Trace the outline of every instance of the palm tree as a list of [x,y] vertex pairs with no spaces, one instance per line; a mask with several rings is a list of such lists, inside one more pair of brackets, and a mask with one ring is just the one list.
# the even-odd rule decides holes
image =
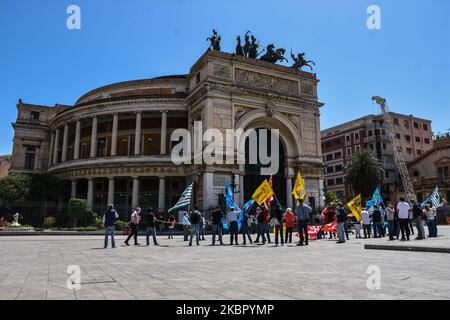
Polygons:
[[365,149],[362,149],[356,152],[347,163],[345,168],[346,174],[346,185],[351,185],[356,195],[357,194],[361,193],[362,199],[366,199],[372,196],[374,189],[382,183],[384,175],[384,170],[380,161],[373,152]]

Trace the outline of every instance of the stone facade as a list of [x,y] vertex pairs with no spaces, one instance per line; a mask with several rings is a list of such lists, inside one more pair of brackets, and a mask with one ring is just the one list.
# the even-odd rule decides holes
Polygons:
[[31,105],[19,101],[17,122],[13,124],[15,131],[11,172],[47,172],[72,181],[71,197],[87,197],[90,206],[103,206],[108,202],[126,202],[133,207],[147,199],[162,212],[172,206],[187,184],[194,182],[194,201],[200,208],[208,209],[217,205],[224,188],[225,179],[236,182],[236,200],[241,206],[244,202],[245,166],[236,164],[196,164],[175,166],[171,160],[171,132],[178,128],[185,128],[192,132],[194,121],[202,121],[203,130],[214,128],[221,130],[258,128],[279,129],[285,155],[282,179],[285,179],[286,205],[292,206],[292,185],[296,172],[300,170],[305,180],[307,191],[314,206],[321,206],[323,180],[320,135],[320,108],[323,104],[317,100],[317,75],[286,67],[215,51],[208,50],[193,66],[188,74],[124,82],[102,87],[89,92],[83,96],[72,106],[57,105],[53,107]]
[[5,155],[7,156],[0,156],[0,179],[4,178],[5,177],[9,174],[9,170],[11,163],[11,156],[9,155]]

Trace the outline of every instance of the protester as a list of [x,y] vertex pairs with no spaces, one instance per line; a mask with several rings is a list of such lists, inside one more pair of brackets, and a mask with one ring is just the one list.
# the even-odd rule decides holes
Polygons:
[[275,235],[275,245],[278,246],[279,238],[282,246],[284,245],[283,228],[283,212],[279,204],[275,206],[273,218],[274,219]]
[[263,243],[264,244],[265,244],[265,240],[267,236],[267,241],[270,245],[271,241],[270,234],[269,220],[270,222],[270,214],[268,209],[264,206],[261,209],[262,223]]
[[418,240],[422,240],[425,239],[425,233],[423,221],[424,221],[424,214],[419,204],[412,200],[411,202],[413,206],[412,210],[412,214],[414,222],[415,225],[418,233],[417,237],[414,239]]
[[243,236],[243,244],[246,245],[246,238],[247,236],[251,245],[253,243],[252,238],[250,233],[250,229],[251,219],[248,214],[245,214],[241,223],[241,232]]
[[131,231],[125,242],[126,245],[129,246],[129,241],[134,235],[134,245],[140,245],[137,240],[138,234],[138,227],[140,220],[140,218],[141,208],[138,207],[132,212],[131,217],[131,224],[130,222]]
[[409,224],[410,220],[409,220],[411,208],[409,204],[409,203],[406,202],[404,198],[400,198],[400,202],[397,204],[399,223],[401,234],[402,236],[401,241],[410,240],[410,233]]
[[309,216],[309,211],[310,213],[309,207],[304,204],[302,199],[299,199],[299,203],[295,208],[295,213],[297,218],[298,224],[298,231],[300,239],[297,245],[301,246],[306,245],[308,245],[308,228],[307,228]]
[[[336,212],[332,209],[330,205],[327,205],[323,211],[322,212],[323,220],[325,224],[329,224],[335,221],[336,217]],[[336,234],[331,232],[329,232],[329,239],[331,239],[334,237],[336,237]]]
[[104,247],[106,249],[108,245],[108,237],[110,233],[111,235],[111,242],[112,248],[115,248],[115,227],[116,221],[119,216],[117,212],[114,209],[114,208],[113,204],[109,204],[107,209],[104,213],[103,218],[103,224],[105,228]]
[[168,239],[173,239],[173,236],[176,223],[176,220],[174,215],[171,215],[168,220],[168,228],[169,232]]
[[227,220],[229,229],[230,237],[230,245],[234,245],[233,244],[234,241],[236,245],[240,244],[238,242],[238,221],[239,211],[235,210],[235,208],[231,207],[228,212],[227,215]]
[[188,241],[188,239],[190,232],[190,223],[189,219],[188,212],[184,212],[183,218],[182,219],[183,231],[184,237],[184,241]]
[[219,241],[221,245],[223,245],[222,236],[222,220],[223,216],[221,208],[218,205],[214,211],[213,211],[211,216],[212,220],[212,245],[215,245],[216,233],[219,237]]
[[362,209],[361,215],[362,219],[362,224],[364,237],[365,239],[371,237],[371,222],[370,215],[366,207],[365,207],[363,208]]
[[374,238],[381,238],[382,236],[382,230],[381,232],[382,224],[382,215],[381,210],[380,210],[378,205],[374,205],[373,207],[374,209],[372,215],[372,219],[374,235]]
[[292,237],[293,229],[295,221],[295,217],[293,213],[291,208],[287,208],[284,217],[286,227],[285,238],[285,243],[292,243]]
[[423,211],[424,215],[426,216],[426,220],[428,228],[429,233],[428,237],[437,237],[436,215],[436,211],[435,209],[430,207],[429,204],[425,204]]
[[192,246],[192,243],[194,232],[196,236],[196,244],[199,245],[200,237],[199,229],[199,225],[201,217],[200,212],[199,212],[197,207],[195,205],[194,209],[191,214],[189,219],[190,225],[190,233],[189,246]]
[[389,240],[391,241],[396,239],[394,237],[395,233],[395,210],[392,204],[390,202],[387,204],[386,211],[386,218],[388,226]]
[[263,227],[263,216],[260,207],[257,207],[255,213],[255,220],[257,235],[257,237],[254,243],[259,243],[260,236],[262,239],[263,243],[265,243],[265,237]]
[[205,236],[206,224],[205,219],[203,213],[200,212],[199,229],[200,236],[200,240],[205,240]]
[[339,239],[337,243],[345,243],[345,226],[347,219],[347,212],[343,206],[343,205],[340,201],[337,205],[337,214],[336,219],[337,217],[338,233],[338,239]]
[[150,235],[152,235],[154,246],[158,246],[156,235],[156,222],[157,220],[155,215],[153,212],[152,208],[148,208],[146,213],[144,217],[144,221],[145,221],[147,227],[146,230],[146,245],[149,246],[150,244],[149,239]]
[[353,215],[352,214],[350,220],[352,224],[355,228],[355,237],[357,238],[361,238],[361,221],[357,221],[359,220]]

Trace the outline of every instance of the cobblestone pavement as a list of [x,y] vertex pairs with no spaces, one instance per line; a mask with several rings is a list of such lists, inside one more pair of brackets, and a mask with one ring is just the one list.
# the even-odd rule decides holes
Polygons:
[[[102,249],[102,237],[96,236],[1,236],[0,241],[0,299],[253,299],[450,299],[450,254],[442,253],[410,252],[375,250],[364,250],[364,244],[382,244],[399,245],[404,243],[387,241],[387,239],[352,239],[344,244],[337,244],[332,240],[311,241],[309,246],[300,247],[290,244],[280,247],[272,245],[224,246],[210,246],[211,236],[199,246],[188,247],[180,236],[170,240],[163,236],[159,237],[160,247],[133,246],[127,247],[123,244],[124,236],[117,236],[117,249]],[[411,245],[450,248],[450,227],[439,227],[439,238],[408,242]],[[81,271],[81,286],[79,290],[67,289],[68,265],[78,265]],[[380,289],[369,289],[367,285],[368,277],[367,268],[374,265],[380,268]],[[141,243],[145,243],[145,239],[141,238]]]

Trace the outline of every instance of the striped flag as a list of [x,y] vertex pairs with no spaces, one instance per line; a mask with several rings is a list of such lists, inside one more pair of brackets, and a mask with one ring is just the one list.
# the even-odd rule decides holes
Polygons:
[[424,206],[427,202],[431,202],[432,206],[430,207],[435,208],[439,205],[440,201],[440,197],[439,188],[437,185],[434,190],[430,196],[421,204],[421,207],[425,207]]
[[192,190],[193,184],[192,184],[188,186],[188,187],[183,193],[178,201],[175,205],[175,206],[168,210],[168,212],[170,212],[176,209],[184,207],[190,204],[192,196]]

